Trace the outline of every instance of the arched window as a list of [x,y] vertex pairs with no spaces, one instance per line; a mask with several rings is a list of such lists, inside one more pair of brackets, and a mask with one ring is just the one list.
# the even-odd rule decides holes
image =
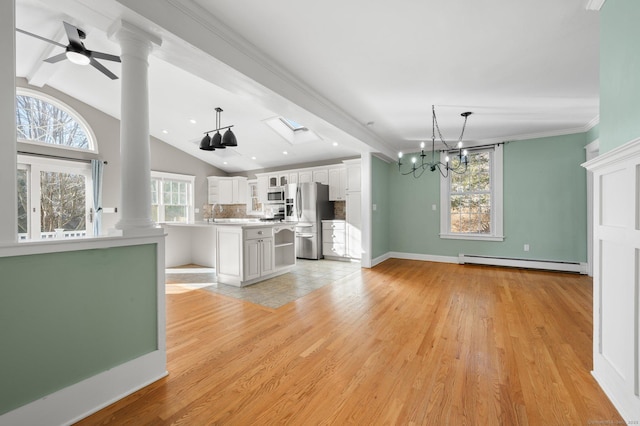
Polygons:
[[16,99],[16,124],[18,141],[51,145],[66,149],[97,152],[95,138],[86,122],[71,108],[56,100],[39,92],[18,88]]
[[26,240],[91,236],[93,232],[93,223],[97,209],[93,202],[93,188],[92,169],[86,155],[79,155],[81,151],[97,155],[97,147],[93,133],[86,122],[71,108],[59,101],[44,94],[23,88],[17,88],[16,99],[16,108],[17,140],[21,143],[59,148],[59,154],[42,153],[42,149],[33,149],[23,144],[18,155],[18,240]]

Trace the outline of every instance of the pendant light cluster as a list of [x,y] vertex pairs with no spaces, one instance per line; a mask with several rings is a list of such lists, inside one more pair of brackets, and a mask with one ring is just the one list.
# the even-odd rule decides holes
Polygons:
[[[222,127],[220,127],[220,113],[224,111],[219,107],[215,108],[216,114],[216,128],[212,130],[205,132],[205,135],[200,143],[200,150],[213,151],[217,149],[224,149],[227,147],[233,147],[237,146],[237,141],[235,136],[231,129],[233,125]],[[223,136],[220,134],[220,130],[223,130],[227,129]],[[213,138],[208,134],[214,132]]]

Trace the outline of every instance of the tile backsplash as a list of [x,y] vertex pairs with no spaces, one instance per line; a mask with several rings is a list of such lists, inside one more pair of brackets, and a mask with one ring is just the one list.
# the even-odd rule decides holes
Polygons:
[[339,220],[343,220],[346,219],[346,202],[344,201],[335,201],[334,204],[334,218]]
[[225,205],[217,204],[212,206],[212,214],[213,218],[242,218],[247,217],[246,204],[227,204]]

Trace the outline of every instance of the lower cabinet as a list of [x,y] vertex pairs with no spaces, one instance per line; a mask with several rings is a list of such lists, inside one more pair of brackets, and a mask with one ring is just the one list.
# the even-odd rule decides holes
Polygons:
[[346,244],[347,240],[346,235],[346,225],[344,220],[322,220],[323,255],[327,258],[346,258],[348,254]]
[[218,283],[243,287],[290,271],[296,266],[294,235],[295,229],[293,225],[258,226],[252,225],[225,225],[216,225],[216,275]]
[[246,239],[244,245],[244,276],[245,280],[252,280],[273,273],[275,269],[274,256],[274,240],[272,236],[264,238]]

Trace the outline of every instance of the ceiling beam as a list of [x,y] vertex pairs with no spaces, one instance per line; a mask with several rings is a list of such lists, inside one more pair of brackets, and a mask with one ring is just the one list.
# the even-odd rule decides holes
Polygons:
[[[54,50],[58,47],[52,44],[46,43],[38,59],[34,64],[31,70],[26,76],[29,84],[36,87],[43,87],[48,81],[51,76],[55,73],[57,69],[54,65],[43,61],[54,55]],[[54,35],[53,39],[51,40],[58,41],[63,44],[66,44],[66,39],[64,29],[61,27]]]

